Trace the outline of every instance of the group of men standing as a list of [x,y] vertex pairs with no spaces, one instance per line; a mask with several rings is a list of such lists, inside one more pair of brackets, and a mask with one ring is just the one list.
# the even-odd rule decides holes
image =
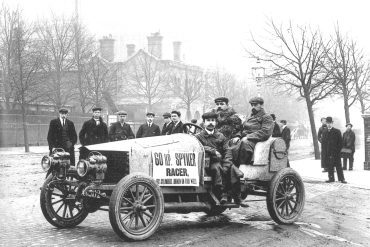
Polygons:
[[[328,172],[328,176],[329,180],[325,181],[330,183],[335,181],[334,174],[334,167],[337,172],[338,180],[343,183],[347,183],[345,180],[343,170],[347,170],[347,161],[349,158],[349,171],[353,170],[354,155],[355,149],[355,135],[352,129],[353,125],[350,123],[346,123],[346,130],[342,135],[340,130],[333,127],[334,120],[330,116],[325,118],[321,118],[322,125],[319,129],[318,134],[318,139],[321,144],[321,167],[323,168],[323,172]],[[343,165],[342,167],[341,158],[343,158]]]

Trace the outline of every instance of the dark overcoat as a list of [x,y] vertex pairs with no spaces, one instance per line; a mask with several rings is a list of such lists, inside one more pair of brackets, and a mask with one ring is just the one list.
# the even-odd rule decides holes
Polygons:
[[341,162],[340,152],[342,147],[342,136],[340,130],[333,127],[330,130],[327,128],[323,130],[322,139],[322,152],[324,159],[324,163],[328,166],[330,163],[330,156],[334,157],[333,158],[332,163],[333,161],[332,165],[336,164],[340,164]]
[[235,110],[230,107],[223,111],[218,111],[214,109],[213,112],[217,113],[218,116],[217,119],[216,129],[220,132],[229,140],[235,137],[241,137],[242,124],[242,120],[237,116]]
[[355,135],[353,131],[351,130],[348,131],[348,130],[343,133],[343,146],[344,148],[348,148],[352,150],[352,153],[356,152],[355,151]]
[[215,129],[213,134],[208,134],[207,130],[202,130],[201,132],[195,135],[195,136],[200,142],[204,147],[206,153],[210,155],[211,159],[211,162],[216,162],[217,160],[216,151],[217,151],[224,157],[225,154],[228,147],[228,141],[224,135],[220,132],[216,130]]
[[286,126],[287,127],[284,127],[281,133],[281,137],[285,142],[287,151],[289,149],[290,145],[291,137],[291,133],[290,129]]
[[318,131],[318,140],[321,144],[321,166],[322,168],[327,169],[327,164],[325,164],[326,157],[325,156],[325,152],[322,151],[323,150],[322,137],[324,130],[328,128],[327,127],[325,123],[324,125],[321,126]]
[[262,109],[255,114],[251,114],[245,121],[243,124],[243,128],[242,137],[246,137],[248,141],[249,140],[255,142],[266,141],[272,134],[274,126],[274,123],[272,117],[264,111],[263,107]]
[[[64,148],[65,150],[65,143],[63,143],[62,132],[62,126],[60,120],[60,118],[58,118],[50,121],[50,122],[47,139],[50,151],[54,148]],[[66,122],[67,130],[67,134],[69,139],[72,143],[72,147],[76,144],[77,140],[77,135],[74,124],[71,120],[67,119],[66,118],[65,124]]]
[[159,126],[153,123],[152,123],[150,128],[148,125],[148,123],[143,123],[139,128],[136,135],[136,138],[150,137],[155,136],[159,136],[161,134]]
[[281,133],[279,125],[275,122],[274,121],[274,126],[273,130],[272,137],[281,137]]
[[123,126],[119,121],[112,124],[109,129],[109,137],[110,141],[116,141],[130,139],[134,139],[135,137],[135,136],[129,124],[125,123],[123,123]]
[[161,132],[161,135],[169,135],[171,130],[173,126],[173,122],[172,121],[168,123],[166,123],[164,124]]
[[107,125],[104,123],[102,118],[100,116],[99,121],[100,119],[100,124],[96,126],[96,122],[93,118],[89,119],[91,120],[85,121],[79,134],[80,143],[84,146],[89,145],[95,144],[104,143],[109,141]]
[[173,122],[173,124],[172,127],[169,133],[169,134],[184,133],[183,124],[180,120],[176,126]]

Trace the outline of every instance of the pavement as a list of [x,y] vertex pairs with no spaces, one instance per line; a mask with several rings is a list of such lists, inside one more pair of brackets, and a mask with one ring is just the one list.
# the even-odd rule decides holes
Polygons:
[[[363,162],[364,158],[364,151],[362,146],[355,152],[354,163],[354,169],[351,171],[344,171],[344,175],[345,179],[348,183],[348,185],[359,188],[370,189],[370,170],[364,170],[364,166]],[[321,160],[315,160],[313,157],[311,158],[298,159],[290,162],[291,167],[297,171],[305,180],[322,181],[328,180],[328,173],[322,173]],[[0,150],[0,155],[19,154],[25,154],[24,147],[2,147]],[[49,151],[47,146],[30,146],[30,153],[37,154],[43,154],[47,155]],[[75,145],[75,151],[78,152],[79,145]],[[337,181],[337,177],[335,173],[335,178]],[[78,157],[78,154],[75,156]]]

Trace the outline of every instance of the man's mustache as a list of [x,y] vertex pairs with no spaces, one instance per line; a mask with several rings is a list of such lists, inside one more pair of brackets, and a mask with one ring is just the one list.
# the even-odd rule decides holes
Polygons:
[[210,124],[206,127],[214,127],[214,125],[212,124]]

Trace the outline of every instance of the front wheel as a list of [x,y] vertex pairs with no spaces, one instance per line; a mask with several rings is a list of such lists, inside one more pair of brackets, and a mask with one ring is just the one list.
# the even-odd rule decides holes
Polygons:
[[114,230],[122,239],[131,241],[134,240],[144,240],[150,237],[158,228],[162,220],[164,212],[164,200],[163,195],[159,186],[151,177],[143,174],[131,174],[120,180],[120,181],[113,190],[110,200],[109,209],[109,216],[112,227]]
[[270,215],[275,222],[279,224],[290,224],[294,223],[301,214],[303,210],[304,206],[305,198],[305,192],[303,182],[301,178],[297,172],[290,168],[284,168],[276,173],[272,179],[269,188],[267,196],[267,205],[268,211]]
[[70,228],[78,225],[87,217],[88,213],[85,209],[82,204],[76,200],[77,187],[78,189],[76,175],[67,175],[66,180],[53,180],[53,176],[49,175],[45,181],[41,189],[40,200],[40,204],[42,212],[47,221],[54,226],[61,228]]

